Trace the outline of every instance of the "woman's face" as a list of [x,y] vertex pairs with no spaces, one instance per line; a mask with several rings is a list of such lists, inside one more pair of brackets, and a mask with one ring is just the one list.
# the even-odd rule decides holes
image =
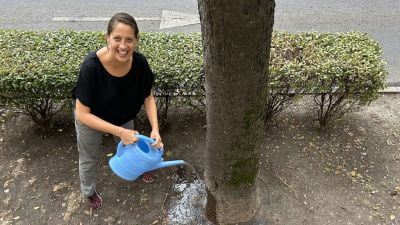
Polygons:
[[116,23],[113,30],[110,35],[107,36],[107,40],[109,49],[110,49],[112,54],[115,59],[121,62],[125,62],[129,61],[130,57],[131,57],[136,46],[138,41],[134,34],[134,29],[130,26],[126,24],[122,23]]

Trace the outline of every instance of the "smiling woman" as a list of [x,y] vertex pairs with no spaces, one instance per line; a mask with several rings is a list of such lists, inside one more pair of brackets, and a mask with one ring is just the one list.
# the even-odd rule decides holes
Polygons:
[[[151,91],[154,80],[154,76],[144,55],[134,51],[138,43],[138,27],[133,17],[125,13],[120,13],[115,15],[110,19],[106,35],[107,45],[94,52],[90,52],[84,60],[81,66],[78,80],[73,92],[75,111],[75,122],[79,155],[79,170],[81,185],[81,190],[84,196],[88,197],[92,209],[99,208],[102,204],[102,200],[96,191],[96,163],[100,150],[100,146],[103,133],[109,133],[124,144],[136,143],[139,139],[135,136],[138,132],[133,129],[133,121],[143,105],[152,128],[150,137],[156,140],[152,145],[156,148],[163,148],[159,131],[155,99]],[[153,181],[152,175],[144,174],[145,181]]]
[[137,45],[138,41],[137,34],[136,36],[132,26],[122,23],[118,23],[113,25],[112,32],[106,34],[107,46],[100,49],[97,53],[101,62],[106,69],[112,76],[121,77],[125,76],[129,72],[130,68],[131,70],[133,53]]

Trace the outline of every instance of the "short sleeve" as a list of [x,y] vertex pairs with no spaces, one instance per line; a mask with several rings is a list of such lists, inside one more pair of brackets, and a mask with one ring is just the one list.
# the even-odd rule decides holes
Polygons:
[[74,90],[74,98],[80,99],[79,100],[82,104],[88,107],[92,107],[93,103],[93,85],[91,81],[91,72],[90,68],[88,64],[84,62],[81,66],[78,79],[76,86]]

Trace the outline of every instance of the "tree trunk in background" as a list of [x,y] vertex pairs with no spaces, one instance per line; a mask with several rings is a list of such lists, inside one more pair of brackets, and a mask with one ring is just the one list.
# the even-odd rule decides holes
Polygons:
[[238,0],[234,1],[212,0],[198,0],[200,13],[203,42],[206,83],[207,111],[207,134],[206,145],[208,157],[206,172],[206,182],[209,194],[207,205],[207,213],[211,220],[217,220],[219,224],[228,224],[247,221],[253,218],[259,206],[256,180],[258,172],[260,148],[264,137],[264,118],[266,90],[266,83],[275,5],[274,0]]

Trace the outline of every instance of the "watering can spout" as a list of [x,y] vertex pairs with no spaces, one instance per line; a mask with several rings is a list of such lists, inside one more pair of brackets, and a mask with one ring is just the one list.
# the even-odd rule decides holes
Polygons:
[[175,160],[171,161],[164,161],[157,164],[148,169],[148,171],[150,171],[162,168],[173,166],[184,164],[185,164],[185,161],[183,160]]

